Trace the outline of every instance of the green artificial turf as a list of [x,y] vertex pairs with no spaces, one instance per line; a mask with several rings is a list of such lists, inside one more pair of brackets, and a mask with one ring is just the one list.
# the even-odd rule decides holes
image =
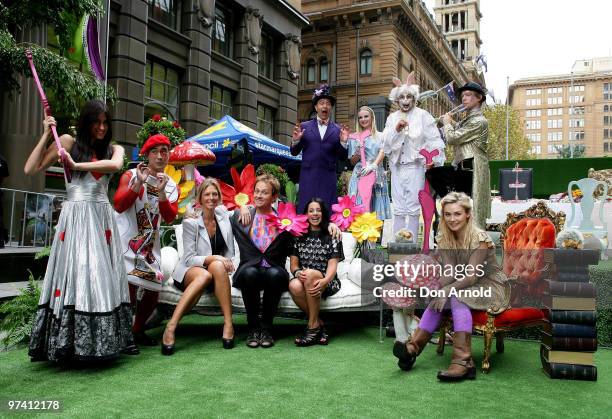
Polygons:
[[[434,417],[535,417],[607,417],[612,410],[612,350],[600,349],[596,354],[599,382],[550,380],[541,370],[538,342],[507,340],[505,354],[493,354],[491,374],[484,375],[479,372],[475,381],[451,384],[437,382],[436,372],[447,367],[451,351],[449,346],[443,357],[437,356],[433,344],[427,347],[409,374],[400,371],[391,352],[392,338],[379,343],[377,327],[348,325],[341,334],[338,324],[331,326],[332,338],[329,346],[295,348],[293,337],[303,329],[305,323],[295,320],[280,320],[276,331],[277,345],[270,349],[249,349],[244,344],[244,316],[235,316],[239,330],[236,348],[228,351],[221,348],[220,336],[222,321],[220,317],[206,317],[194,314],[185,318],[177,333],[177,351],[173,357],[160,356],[159,347],[144,348],[139,356],[125,356],[103,367],[61,367],[46,363],[30,363],[25,348],[0,353],[0,399],[4,404],[7,399],[59,399],[63,404],[63,417],[247,417]],[[479,366],[482,358],[482,338],[475,337],[473,354]],[[154,336],[161,336],[162,328],[149,332]],[[0,407],[0,417],[8,412]]]

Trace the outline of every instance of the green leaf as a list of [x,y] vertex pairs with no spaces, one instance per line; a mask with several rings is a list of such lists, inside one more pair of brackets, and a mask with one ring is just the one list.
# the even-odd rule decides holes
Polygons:
[[[12,96],[19,93],[20,85],[18,76],[32,77],[25,52],[28,47],[32,52],[35,66],[48,97],[53,99],[54,113],[66,115],[75,119],[82,104],[90,99],[99,99],[104,97],[104,85],[91,76],[83,73],[66,59],[52,51],[37,45],[21,44],[16,43],[14,34],[27,26],[36,27],[45,24],[53,26],[55,32],[58,36],[61,49],[65,50],[71,45],[74,26],[84,14],[96,15],[103,10],[101,0],[17,0],[0,3],[0,75],[0,94],[5,92]],[[107,101],[111,104],[117,99],[113,89],[108,85],[106,92]],[[31,79],[25,83],[34,83]]]
[[39,302],[41,290],[31,271],[30,272],[28,285],[20,291],[20,294],[11,300],[5,302],[0,305],[0,314],[5,315],[0,323],[0,330],[7,334],[2,340],[3,345],[9,348],[29,339]]
[[295,205],[297,202],[297,191],[295,183],[290,180],[286,183],[285,188],[285,194],[287,198],[287,201]]

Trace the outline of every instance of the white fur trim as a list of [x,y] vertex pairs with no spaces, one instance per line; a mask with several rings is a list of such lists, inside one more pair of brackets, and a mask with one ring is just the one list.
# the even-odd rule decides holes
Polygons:
[[402,84],[401,86],[395,87],[390,91],[389,98],[390,100],[395,102],[402,92],[406,92],[415,98],[415,101],[418,101],[419,96],[420,92],[420,87],[417,85],[412,85]]

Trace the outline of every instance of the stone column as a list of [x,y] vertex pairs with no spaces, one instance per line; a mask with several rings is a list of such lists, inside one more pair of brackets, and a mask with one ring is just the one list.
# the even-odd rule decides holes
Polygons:
[[182,18],[182,33],[191,39],[187,64],[182,80],[179,119],[188,136],[201,132],[208,126],[209,114],[211,55],[211,40],[212,24],[214,20],[214,8],[210,1],[200,6],[199,0],[188,0],[183,3],[184,7]]
[[258,78],[258,55],[260,43],[260,36],[253,39],[254,35],[253,32],[254,26],[250,20],[262,18],[258,9],[247,7],[244,16],[240,21],[237,33],[235,56],[237,62],[242,65],[240,84],[239,90],[235,104],[238,112],[238,117],[239,121],[252,128],[257,129],[257,94],[259,89]]
[[[20,92],[13,91],[11,98],[7,93],[1,98],[0,129],[0,152],[7,160],[10,176],[3,181],[2,187],[43,193],[45,185],[45,172],[29,177],[24,176],[23,170],[25,162],[43,132],[43,125],[44,113],[33,78],[19,76]],[[32,43],[47,47],[47,31],[46,24],[36,28],[27,28],[17,35],[15,40],[19,43]],[[6,194],[4,200],[11,199]],[[5,211],[5,219],[8,220],[7,214]]]
[[391,101],[387,97],[383,96],[368,97],[367,104],[374,112],[376,119],[377,130],[381,133],[384,129],[386,120],[392,105]]
[[109,53],[108,83],[114,88],[118,96],[112,113],[113,117],[113,137],[120,143],[128,145],[137,145],[136,132],[143,125],[144,113],[144,96],[147,41],[148,7],[147,2],[143,0],[133,0],[128,2],[122,2],[114,44]]
[[276,118],[277,120],[277,133],[276,137],[279,142],[288,145],[290,142],[294,126],[298,119],[297,111],[298,107],[298,84],[300,68],[300,52],[301,44],[299,36],[291,34],[286,34],[284,42],[281,43],[280,54],[280,60],[276,60],[279,77],[278,81],[281,86],[281,91],[279,97],[279,105]]

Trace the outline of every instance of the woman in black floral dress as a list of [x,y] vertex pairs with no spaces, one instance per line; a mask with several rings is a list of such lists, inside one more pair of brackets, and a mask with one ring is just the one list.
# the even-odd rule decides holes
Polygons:
[[328,232],[329,212],[324,202],[318,198],[313,198],[307,203],[305,213],[308,217],[309,229],[307,233],[295,239],[293,251],[290,260],[293,278],[289,284],[289,290],[294,301],[308,316],[308,325],[304,334],[294,340],[297,346],[308,346],[319,343],[325,346],[328,342],[328,336],[319,317],[320,301],[340,291],[341,284],[336,275],[338,263],[344,259],[341,242],[331,237]]

